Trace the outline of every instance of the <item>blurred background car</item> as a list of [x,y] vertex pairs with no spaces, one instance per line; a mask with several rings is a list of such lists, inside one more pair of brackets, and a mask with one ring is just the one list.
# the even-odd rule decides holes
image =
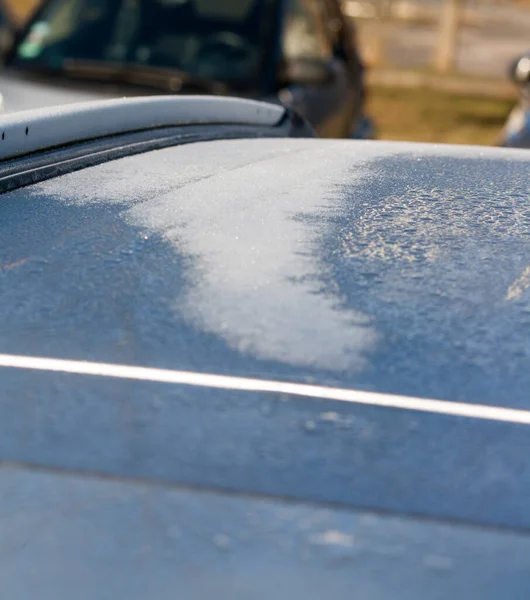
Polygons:
[[364,113],[364,89],[363,70],[351,21],[346,19],[337,0],[169,0],[48,0],[43,3],[22,29],[8,55],[0,84],[6,110],[18,110],[99,97],[138,95],[148,93],[204,93],[259,98],[291,105],[324,137],[370,137],[373,130]]
[[512,80],[520,89],[519,100],[510,115],[503,131],[502,145],[509,147],[530,148],[530,51],[515,60],[510,69],[510,76]]
[[[530,28],[530,0],[340,0],[342,14],[354,37],[353,44],[366,67],[361,88],[364,98],[361,113],[370,115],[377,126],[378,139],[483,145],[498,145],[505,136],[505,125],[510,114],[520,100],[521,87],[513,84],[506,76],[508,64],[527,51]],[[4,0],[22,25],[39,5],[41,0]],[[373,124],[361,116],[355,137],[373,136]]]

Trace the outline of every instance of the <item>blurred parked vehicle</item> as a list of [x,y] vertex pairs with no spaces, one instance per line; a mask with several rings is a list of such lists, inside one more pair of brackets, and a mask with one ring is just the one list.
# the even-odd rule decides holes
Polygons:
[[510,76],[513,82],[517,84],[520,88],[520,92],[519,101],[512,111],[504,128],[502,139],[502,146],[525,148],[530,148],[530,51],[524,55],[520,57],[510,66]]
[[0,80],[5,109],[10,111],[106,97],[142,95],[146,93],[201,93],[265,99],[290,105],[306,118],[322,137],[368,137],[373,129],[364,115],[364,92],[363,69],[351,24],[342,12],[338,0],[158,0],[46,0],[17,38],[7,58],[8,67]]

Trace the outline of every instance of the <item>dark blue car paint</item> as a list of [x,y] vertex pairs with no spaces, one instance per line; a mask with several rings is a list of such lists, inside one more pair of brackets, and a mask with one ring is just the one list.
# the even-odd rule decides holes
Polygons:
[[[461,147],[306,140],[209,141],[123,158],[0,195],[0,353],[107,362],[355,388],[528,410],[530,381],[528,159],[525,152]],[[455,600],[526,600],[530,586],[528,425],[269,393],[226,390],[1,367],[0,378],[0,595],[4,598],[53,600],[123,598],[263,599],[343,599],[354,594],[376,600],[391,598]]]

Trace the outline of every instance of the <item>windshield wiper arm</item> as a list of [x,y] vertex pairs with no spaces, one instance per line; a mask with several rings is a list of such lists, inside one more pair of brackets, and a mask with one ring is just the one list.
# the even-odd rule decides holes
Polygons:
[[187,72],[174,68],[164,68],[126,63],[91,60],[64,59],[61,71],[72,76],[119,83],[123,83],[153,88],[168,92],[178,93],[190,88],[209,94],[220,95],[227,94],[229,90],[228,85],[218,81],[199,78]]

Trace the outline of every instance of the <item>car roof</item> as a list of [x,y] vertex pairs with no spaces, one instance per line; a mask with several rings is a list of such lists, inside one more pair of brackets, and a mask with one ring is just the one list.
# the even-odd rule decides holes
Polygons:
[[[94,257],[75,252],[82,239],[92,237],[92,216],[104,207],[97,225],[107,225],[97,240],[109,250],[114,280],[158,262],[164,274],[157,292],[139,285],[127,297],[143,296],[147,353],[160,366],[168,366],[164,352],[149,348],[150,340],[163,341],[156,328],[167,323],[149,322],[150,310],[175,294],[175,324],[189,325],[187,361],[203,360],[209,369],[230,370],[229,353],[212,353],[207,362],[201,347],[192,359],[196,331],[211,335],[241,355],[234,364],[241,375],[240,357],[279,364],[286,370],[321,373],[325,381],[351,383],[379,391],[477,402],[497,398],[510,378],[511,403],[525,402],[530,373],[526,371],[526,334],[524,330],[529,258],[526,229],[530,223],[526,205],[528,160],[525,153],[445,147],[290,140],[208,142],[177,147],[110,162],[2,196],[4,237],[13,263],[52,252],[51,230],[74,270],[90,269],[90,293],[107,298],[108,272],[103,264],[92,265]],[[65,225],[80,223],[66,253]],[[55,296],[58,290],[43,280],[37,297]],[[104,321],[112,317],[112,302],[99,303]],[[98,334],[94,341],[96,354],[111,342]],[[46,225],[44,239],[37,232],[47,215],[57,215]],[[25,277],[25,267],[9,271],[6,277]],[[29,278],[20,289],[35,289],[39,282]],[[18,214],[34,203],[38,212]],[[131,254],[114,254],[125,243]],[[110,223],[124,234],[120,243]],[[35,235],[23,234],[29,226]]]
[[[391,513],[444,522],[525,530],[530,526],[524,461],[528,424],[530,284],[528,154],[518,150],[352,141],[269,139],[200,142],[122,158],[5,193],[0,201],[1,271],[0,372],[4,391],[0,411],[0,448],[3,460],[78,473],[101,473],[105,476],[276,497],[278,511],[290,511],[283,499]],[[354,537],[340,525],[341,512],[334,509],[323,530],[308,525],[316,545],[350,553]],[[490,568],[504,572],[522,540],[489,538],[493,548],[507,547],[504,557]],[[409,549],[432,526],[400,522]],[[229,549],[231,536],[220,530],[211,534],[214,549]],[[451,569],[454,563],[426,554],[433,571]],[[247,511],[269,510],[245,496]],[[389,534],[382,545],[393,548],[401,538]],[[464,532],[455,545],[475,547]],[[190,505],[201,500],[191,491]]]

